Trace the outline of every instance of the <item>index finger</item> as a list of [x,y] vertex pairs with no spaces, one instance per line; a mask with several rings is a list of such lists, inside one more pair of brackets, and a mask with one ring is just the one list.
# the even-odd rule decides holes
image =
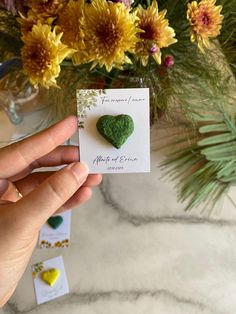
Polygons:
[[0,178],[7,178],[14,175],[23,170],[34,161],[47,154],[63,143],[67,140],[76,132],[77,128],[77,118],[74,116],[70,116],[47,129],[22,141],[13,144],[9,146],[5,147],[0,150]]

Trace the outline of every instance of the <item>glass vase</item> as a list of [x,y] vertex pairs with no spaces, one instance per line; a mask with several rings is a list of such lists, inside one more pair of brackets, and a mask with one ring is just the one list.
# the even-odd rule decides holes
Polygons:
[[[44,124],[46,112],[47,104],[44,100],[44,91],[39,88],[34,88],[30,83],[27,77],[19,70],[15,71],[10,71],[0,79],[0,108],[2,119],[7,120],[9,124],[14,126],[15,135],[12,133],[12,139],[13,141],[17,139],[17,133],[20,137],[24,137],[33,134],[46,127],[49,124]],[[1,144],[7,144],[12,141],[9,140],[9,136],[4,136],[2,133],[1,140]],[[3,118],[6,115],[7,119]]]

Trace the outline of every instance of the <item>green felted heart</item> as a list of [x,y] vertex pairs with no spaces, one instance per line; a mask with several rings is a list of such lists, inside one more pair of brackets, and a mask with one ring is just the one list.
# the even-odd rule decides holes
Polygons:
[[57,229],[62,223],[63,221],[63,217],[58,215],[59,216],[53,216],[48,219],[47,222],[53,229]]
[[118,149],[124,144],[129,136],[133,133],[134,129],[134,125],[133,118],[128,115],[123,114],[115,116],[109,115],[105,115],[99,118],[96,125],[97,127],[98,132],[110,143],[115,147]]

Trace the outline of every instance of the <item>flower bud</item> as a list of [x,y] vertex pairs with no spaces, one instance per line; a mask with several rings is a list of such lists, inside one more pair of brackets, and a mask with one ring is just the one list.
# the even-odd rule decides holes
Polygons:
[[163,63],[166,68],[169,69],[174,65],[174,57],[171,55],[166,55],[164,58]]

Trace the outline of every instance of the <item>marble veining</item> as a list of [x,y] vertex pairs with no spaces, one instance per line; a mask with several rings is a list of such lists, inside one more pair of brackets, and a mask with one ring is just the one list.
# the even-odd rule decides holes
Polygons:
[[[99,308],[101,303],[104,305],[107,303],[114,302],[114,304],[119,304],[120,309],[117,312],[117,308],[112,309],[112,307],[109,309],[114,313],[120,313],[121,308],[124,308],[127,303],[133,304],[137,303],[138,306],[143,303],[145,304],[147,301],[152,302],[156,302],[158,307],[163,303],[168,304],[168,307],[172,308],[174,312],[172,313],[177,313],[176,306],[181,307],[184,311],[191,310],[196,313],[223,314],[220,312],[216,312],[212,309],[201,303],[197,301],[179,297],[167,290],[158,290],[150,291],[152,290],[144,291],[140,290],[136,291],[117,291],[85,293],[81,294],[74,293],[70,293],[70,295],[65,296],[58,300],[55,304],[50,306],[44,304],[40,306],[42,312],[48,309],[51,312],[57,313],[61,307],[69,304],[71,308],[76,308],[77,304],[84,306],[88,305],[93,306],[93,310],[97,309],[95,313],[109,313],[104,309],[100,312]],[[39,313],[40,312],[37,306],[35,306],[28,310],[20,311],[14,303],[9,302],[5,308],[4,313],[30,314]],[[141,313],[138,308],[135,310],[139,313]],[[154,308],[154,312],[155,311],[159,308]],[[71,313],[75,312],[73,309]]]
[[214,219],[210,216],[205,216],[205,217],[189,215],[183,211],[179,214],[175,216],[171,215],[162,215],[158,216],[145,215],[145,213],[141,215],[135,215],[131,213],[123,207],[117,202],[112,197],[112,193],[110,193],[110,189],[108,188],[110,185],[110,178],[105,178],[100,186],[100,190],[106,204],[110,206],[119,214],[119,218],[126,221],[135,226],[139,226],[141,225],[153,223],[157,224],[164,223],[180,224],[184,223],[193,224],[209,224],[220,227],[225,226],[236,226],[236,221],[233,220],[221,219],[218,216],[218,219]]

